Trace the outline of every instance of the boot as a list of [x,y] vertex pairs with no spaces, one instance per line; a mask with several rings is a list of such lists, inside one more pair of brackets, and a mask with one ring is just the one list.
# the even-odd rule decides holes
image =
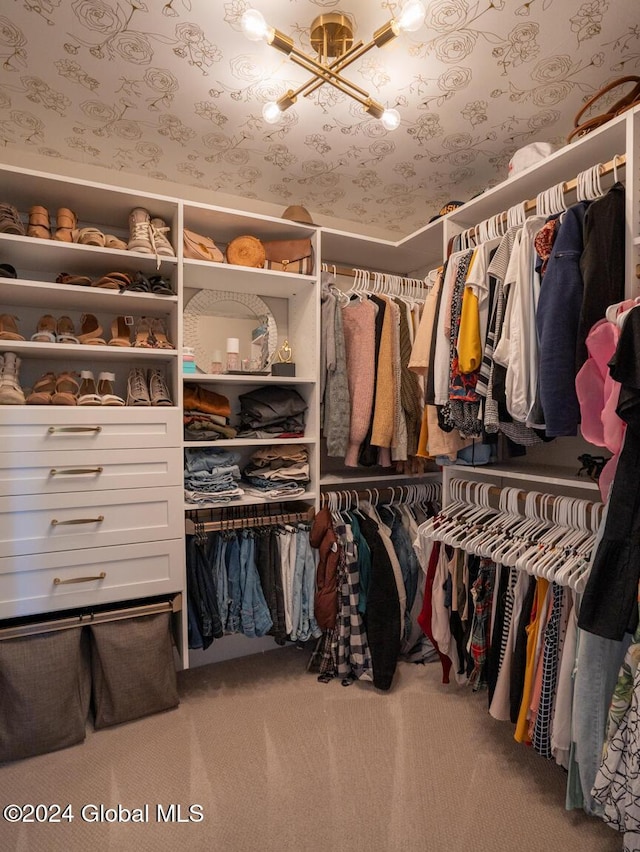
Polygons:
[[0,404],[13,404],[24,405],[26,400],[18,378],[21,361],[13,352],[5,352],[4,357],[4,362],[0,379]]
[[73,242],[72,235],[72,231],[77,228],[78,221],[75,213],[67,208],[58,208],[56,216],[56,230],[54,239],[58,241]]
[[151,239],[157,255],[168,256],[175,256],[174,250],[167,236],[170,230],[165,221],[159,218],[155,218],[150,221],[151,231]]
[[131,251],[135,251],[147,254],[154,254],[155,250],[152,242],[151,231],[150,216],[147,210],[138,206],[130,212],[129,218],[130,238],[126,248]]
[[25,230],[20,218],[18,211],[13,205],[5,202],[0,202],[0,233],[5,233],[21,235],[25,235]]
[[51,226],[49,216],[47,209],[41,206],[33,206],[29,212],[29,223],[27,231],[27,236],[43,239],[51,239]]

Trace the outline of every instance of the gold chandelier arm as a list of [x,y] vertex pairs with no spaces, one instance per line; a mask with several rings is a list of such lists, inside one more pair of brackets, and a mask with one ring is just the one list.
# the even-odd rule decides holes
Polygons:
[[295,52],[290,53],[290,59],[297,64],[319,77],[322,81],[327,83],[362,102],[361,98],[367,98],[368,94],[365,90],[336,73],[316,62],[310,62],[308,57],[304,54],[299,55]]
[[[340,72],[349,65],[361,57],[377,44],[373,40],[366,44],[360,43],[354,46],[346,53],[336,59],[329,67],[336,72]],[[311,88],[303,94],[307,97],[323,84],[324,80],[314,82]]]

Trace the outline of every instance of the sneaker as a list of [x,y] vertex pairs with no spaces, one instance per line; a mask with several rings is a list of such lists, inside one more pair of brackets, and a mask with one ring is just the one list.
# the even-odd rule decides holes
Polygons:
[[146,209],[139,207],[132,209],[129,215],[129,220],[130,238],[126,249],[130,251],[135,251],[147,254],[154,254],[155,252],[151,236],[151,232],[150,215]]
[[25,235],[25,229],[22,223],[17,209],[11,204],[4,202],[0,202],[0,233],[4,233],[21,235]]
[[147,382],[143,370],[139,368],[132,368],[129,374],[127,384],[127,399],[126,404],[129,406],[150,406],[151,404]]
[[148,381],[151,405],[156,406],[172,406],[173,404],[164,376],[158,369],[148,369]]
[[170,230],[165,221],[159,218],[154,218],[150,220],[151,237],[151,241],[155,249],[156,255],[175,257],[175,252],[167,236]]
[[14,352],[5,352],[0,381],[0,404],[13,404],[22,405],[26,404],[26,400],[25,395],[19,383],[19,372],[21,361]]

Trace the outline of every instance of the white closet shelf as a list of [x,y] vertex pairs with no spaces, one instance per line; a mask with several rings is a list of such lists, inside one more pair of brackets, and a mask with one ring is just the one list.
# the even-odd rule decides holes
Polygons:
[[348,475],[326,474],[320,477],[320,487],[335,486],[349,486],[359,483],[365,483],[378,484],[382,487],[387,487],[395,485],[418,484],[425,480],[431,481],[434,480],[439,481],[441,477],[440,471],[409,475],[395,474],[362,475]]
[[53,344],[24,341],[0,340],[0,352],[14,352],[22,357],[68,361],[70,359],[86,362],[93,361],[149,361],[170,362],[174,360],[178,354],[176,350],[156,349],[149,349],[130,347],[72,344],[57,343]]
[[[42,307],[57,309],[78,310],[78,297],[82,297],[83,311],[92,312],[104,310],[123,315],[132,312],[148,312],[157,315],[170,312],[178,300],[178,296],[167,296],[161,297],[150,293],[128,292],[121,293],[116,290],[108,290],[95,287],[84,287],[32,280],[0,278],[0,304],[7,305]],[[166,303],[165,311],[161,310]]]
[[262,240],[291,240],[313,237],[317,227],[264,214],[247,212],[192,202],[185,202],[184,213],[184,227],[193,230],[197,233],[209,235],[221,249],[233,238],[247,234],[253,235]]
[[315,276],[295,274],[207,261],[185,259],[183,264],[184,268],[184,288],[207,289],[240,292],[250,294],[287,298],[296,294],[296,287],[313,287],[316,280]]
[[185,449],[191,449],[209,447],[217,447],[221,448],[236,447],[252,447],[284,445],[314,445],[316,442],[314,438],[268,438],[264,439],[250,438],[237,438],[229,439],[223,438],[212,441],[185,441],[184,444]]
[[232,500],[227,503],[212,503],[196,504],[184,502],[185,511],[216,509],[233,509],[234,507],[245,506],[275,504],[286,502],[310,501],[315,500],[317,496],[315,492],[306,492],[302,494],[294,496],[284,496],[278,499],[264,498],[246,495],[239,499]]
[[[15,267],[20,275],[20,269],[45,269],[50,273],[53,265],[56,272],[77,271],[83,274],[105,274],[110,271],[134,271],[139,269],[147,274],[154,274],[157,265],[156,256],[137,252],[49,240],[44,240],[39,238],[1,233],[0,238],[0,251],[2,262],[9,263]],[[176,267],[177,258],[161,256],[160,261],[160,271],[164,273]]]
[[297,377],[281,377],[269,375],[255,375],[250,374],[242,375],[231,375],[220,373],[222,374],[182,374],[183,382],[203,384],[214,384],[218,383],[229,384],[255,385],[272,384],[280,385],[285,384],[297,385],[300,384],[314,384],[315,380],[311,378]]
[[499,465],[473,466],[453,465],[446,466],[453,476],[468,474],[475,474],[485,477],[519,480],[525,482],[533,482],[591,491],[598,491],[598,484],[590,479],[576,476],[576,468],[569,468],[551,465],[523,465],[511,464],[507,466]]

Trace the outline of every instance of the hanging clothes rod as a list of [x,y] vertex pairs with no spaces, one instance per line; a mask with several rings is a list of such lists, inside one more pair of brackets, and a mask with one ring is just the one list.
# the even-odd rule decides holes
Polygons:
[[188,516],[185,520],[185,532],[189,535],[194,535],[199,533],[223,531],[239,529],[247,529],[260,526],[291,524],[302,522],[311,522],[316,514],[313,506],[302,511],[284,512],[256,515],[244,515],[240,517],[223,517],[207,520],[198,520]]
[[385,486],[380,488],[362,489],[339,489],[322,492],[321,497],[321,503],[324,507],[332,500],[343,498],[348,504],[345,508],[351,506],[355,507],[362,502],[368,502],[373,505],[390,504],[398,504],[434,500],[439,500],[441,495],[441,484],[432,482],[413,485]]
[[[535,500],[536,504],[540,505],[543,501],[547,501],[549,506],[553,506],[557,499],[567,499],[566,496],[538,493]],[[588,512],[592,510],[598,512],[600,517],[605,506],[601,502],[584,500],[583,502]],[[488,489],[489,496],[500,497],[505,489],[498,486],[491,485]],[[517,498],[519,503],[525,503],[528,492],[511,486],[505,487],[512,490],[517,490],[518,494]],[[467,483],[472,482],[480,485],[480,480],[460,480],[451,479],[450,486],[456,483]]]
[[375,270],[347,267],[323,261],[322,266],[323,271],[328,271],[332,272],[336,275],[353,278],[360,274],[365,273],[372,275],[392,276],[398,278],[414,283],[421,283],[425,288],[429,286],[427,282],[396,273],[386,272],[379,270]]
[[104,623],[167,612],[180,612],[182,608],[182,598],[180,592],[170,600],[100,612],[88,612],[62,618],[43,621],[37,621],[0,628],[0,640],[4,640],[60,631],[96,624]]

